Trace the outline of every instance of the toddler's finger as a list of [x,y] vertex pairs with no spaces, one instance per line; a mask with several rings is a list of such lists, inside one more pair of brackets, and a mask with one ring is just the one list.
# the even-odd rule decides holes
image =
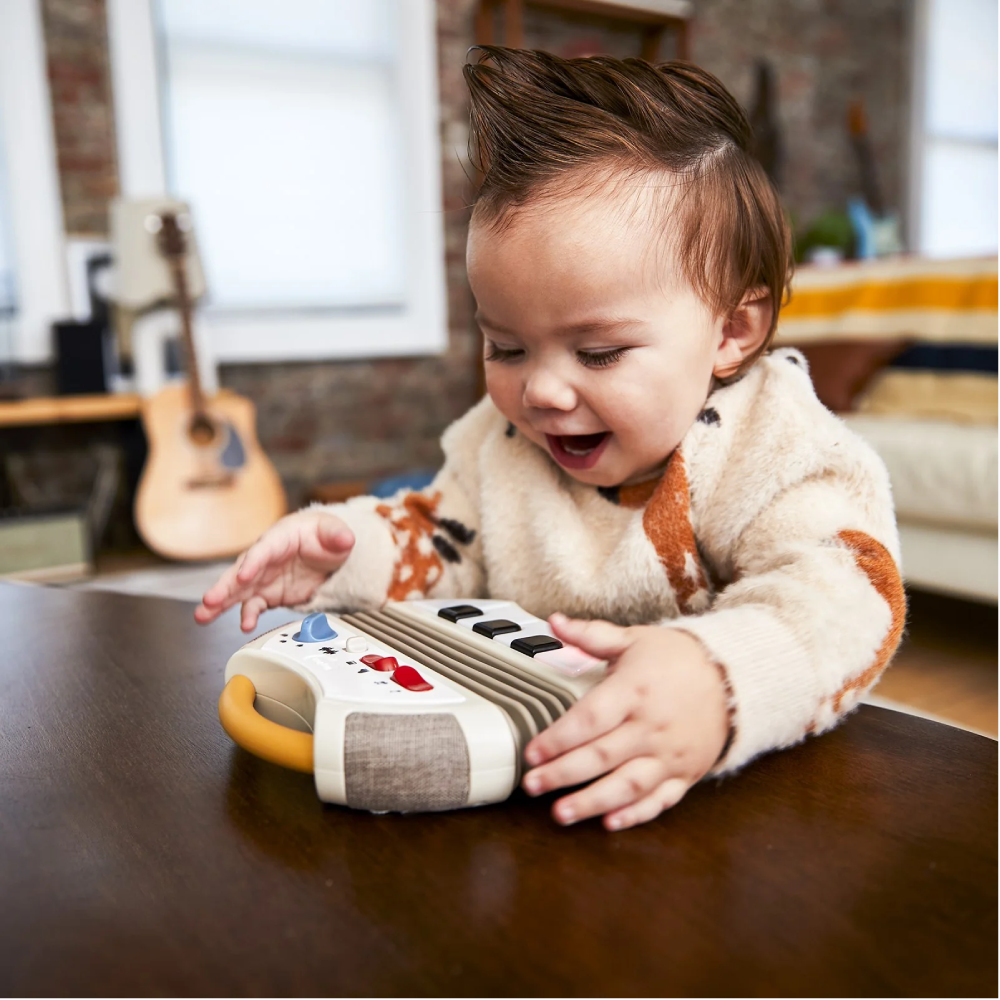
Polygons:
[[235,576],[235,568],[231,567],[202,597],[201,602],[195,613],[196,620],[205,625],[214,620],[240,600],[240,595]]
[[317,537],[321,546],[328,551],[335,553],[344,553],[353,547],[355,540],[353,533],[340,520],[331,517],[320,520],[317,526]]
[[241,629],[245,632],[251,631],[256,625],[259,615],[268,608],[267,600],[260,595],[256,595],[249,598],[243,602],[241,610]]
[[529,765],[537,766],[585,743],[592,741],[618,727],[628,716],[632,708],[628,688],[612,683],[615,678],[611,677],[593,689],[564,715],[530,742],[525,751],[525,759]]
[[262,569],[272,562],[281,562],[290,554],[296,543],[295,537],[289,533],[269,531],[249,548],[238,565],[236,580],[239,584],[245,585],[253,581]]
[[549,623],[556,637],[600,659],[615,659],[631,644],[631,635],[628,629],[603,620],[593,620],[573,619],[561,613],[555,613],[549,617]]
[[644,798],[624,808],[608,813],[604,820],[605,827],[610,830],[622,830],[652,820],[662,812],[676,805],[684,796],[691,785],[685,778],[670,778],[665,781]]
[[642,736],[645,727],[638,723],[626,722],[603,737],[570,751],[554,760],[531,771],[525,776],[522,785],[529,794],[536,795],[558,788],[579,784],[604,774],[630,759],[639,755],[644,750]]
[[561,824],[568,825],[590,817],[621,809],[643,799],[660,784],[664,776],[664,766],[658,759],[651,757],[640,757],[629,760],[614,771],[578,792],[558,800],[553,807],[553,817]]
[[214,610],[201,603],[195,608],[194,617],[197,623],[204,625],[212,622],[221,615],[221,610]]

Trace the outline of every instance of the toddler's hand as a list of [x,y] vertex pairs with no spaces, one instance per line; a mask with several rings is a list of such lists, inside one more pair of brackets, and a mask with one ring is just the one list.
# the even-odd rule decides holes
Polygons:
[[204,595],[195,613],[196,622],[208,624],[234,604],[241,603],[241,629],[247,633],[254,628],[261,613],[268,608],[304,603],[310,599],[317,589],[348,557],[354,544],[354,535],[340,518],[324,512],[302,511],[283,517],[241,556]]
[[586,787],[559,799],[553,806],[554,819],[565,825],[603,813],[605,828],[615,831],[650,820],[674,804],[713,767],[725,745],[729,725],[726,688],[722,675],[695,638],[678,630],[649,626],[624,628],[605,621],[579,621],[557,613],[549,621],[557,637],[611,663],[609,675],[554,724],[530,742],[525,752],[526,762],[534,767],[523,778],[523,787],[531,796],[596,779]]

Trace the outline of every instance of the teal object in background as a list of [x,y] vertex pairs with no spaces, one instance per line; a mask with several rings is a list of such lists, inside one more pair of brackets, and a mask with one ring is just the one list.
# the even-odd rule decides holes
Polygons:
[[855,236],[855,258],[860,259],[874,259],[876,255],[874,232],[874,219],[865,201],[858,197],[853,197],[848,200],[848,213]]

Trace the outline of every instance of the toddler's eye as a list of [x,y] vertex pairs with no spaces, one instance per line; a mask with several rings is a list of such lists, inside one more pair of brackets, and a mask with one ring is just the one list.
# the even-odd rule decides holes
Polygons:
[[515,349],[503,348],[491,342],[487,342],[487,351],[484,360],[488,362],[497,361],[503,362],[513,360],[521,356],[523,351],[519,349]]
[[626,346],[605,351],[577,351],[578,360],[587,367],[596,368],[611,366],[619,361],[631,349]]

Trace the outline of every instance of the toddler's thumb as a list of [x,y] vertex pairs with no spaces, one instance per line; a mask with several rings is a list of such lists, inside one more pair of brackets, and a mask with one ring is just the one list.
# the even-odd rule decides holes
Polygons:
[[600,659],[613,660],[622,654],[631,641],[628,629],[603,620],[591,620],[573,619],[561,613],[555,613],[549,617],[549,623],[557,637],[566,643],[576,646],[585,652]]

